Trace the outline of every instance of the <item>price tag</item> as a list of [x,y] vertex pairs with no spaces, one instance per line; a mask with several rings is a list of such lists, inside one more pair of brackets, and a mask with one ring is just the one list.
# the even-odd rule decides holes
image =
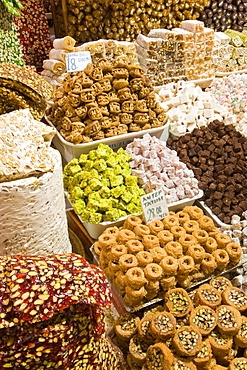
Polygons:
[[164,218],[169,213],[166,200],[164,190],[160,189],[153,192],[140,197],[143,212],[143,216],[146,223],[147,224],[155,220],[160,220]]
[[92,62],[91,55],[89,51],[82,51],[78,52],[66,53],[66,64],[67,72],[72,72],[81,71],[85,69],[87,65],[87,64]]

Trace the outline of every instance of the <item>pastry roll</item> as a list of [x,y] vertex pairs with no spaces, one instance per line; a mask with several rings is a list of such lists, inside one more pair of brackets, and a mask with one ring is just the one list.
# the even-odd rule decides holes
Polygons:
[[239,263],[242,257],[242,250],[240,245],[236,243],[230,242],[232,243],[227,244],[226,246],[226,250],[229,256],[230,262],[230,263],[234,264],[234,265]]
[[142,239],[145,236],[150,234],[150,230],[148,226],[140,224],[141,225],[137,225],[134,229],[134,232],[136,236],[138,239]]
[[247,308],[247,297],[246,293],[242,290],[236,287],[227,287],[222,293],[222,299],[224,304],[232,306],[239,310],[241,312],[245,311]]
[[151,235],[144,235],[142,239],[142,244],[144,245],[144,249],[147,251],[149,251],[153,248],[155,247],[159,247],[160,245],[159,238],[157,236],[153,235],[149,234]]
[[150,369],[155,370],[155,369],[159,370],[166,369],[170,369],[174,359],[174,357],[170,349],[163,343],[156,343],[148,348],[146,356],[146,360],[147,368]]
[[236,335],[240,328],[241,328],[242,320],[240,312],[235,308],[233,306],[225,305],[220,305],[220,306],[216,308],[217,321],[217,325],[219,330],[222,334],[223,335],[227,335],[231,336]]
[[231,336],[222,335],[218,329],[217,330],[217,326],[210,334],[208,337],[210,342],[213,353],[217,358],[217,356],[221,357],[225,356],[232,347],[233,343],[233,337]]
[[51,49],[49,53],[49,59],[59,60],[60,61],[64,63],[66,63],[66,55],[68,52],[68,51],[60,49]]
[[196,244],[196,240],[193,235],[185,233],[185,234],[181,236],[178,240],[181,245],[182,245],[184,253],[186,253],[186,252],[189,247],[190,246],[194,244]]
[[194,261],[195,264],[200,264],[203,259],[205,255],[205,250],[202,246],[198,245],[192,245],[188,247],[187,251],[187,255],[192,257]]
[[217,264],[215,260],[214,256],[209,253],[205,253],[203,258],[201,262],[201,269],[205,276],[205,277],[210,276],[217,267]]
[[214,229],[215,228],[213,220],[209,217],[204,215],[202,216],[198,219],[198,220],[200,228],[207,231],[208,232]]
[[152,221],[152,222],[148,224],[149,229],[150,229],[151,234],[156,235],[161,231],[164,229],[164,223],[163,225],[162,221],[158,220],[156,220]]
[[144,247],[142,243],[140,242],[142,241],[136,240],[130,240],[125,243],[127,244],[125,244],[128,249],[128,253],[133,254],[135,254],[139,252],[144,250]]
[[147,281],[145,278],[144,271],[139,267],[133,267],[129,269],[128,269],[125,275],[126,282],[130,287],[134,289],[138,289],[142,287]]
[[176,317],[181,317],[185,316],[192,310],[193,306],[192,302],[187,292],[182,288],[173,288],[175,289],[170,289],[165,295],[164,299],[165,301],[165,305],[170,313],[171,313]]
[[202,305],[206,305],[212,308],[215,308],[221,304],[221,295],[219,292],[219,291],[212,287],[212,285],[205,283],[198,287],[196,294],[195,300],[197,303],[198,304]]
[[138,266],[143,267],[144,267],[153,262],[153,258],[151,253],[147,251],[141,251],[136,254],[136,257],[138,261]]
[[118,241],[121,245],[121,243],[125,243],[130,240],[135,240],[136,238],[135,232],[132,231],[127,229],[121,229],[119,232],[118,237]]
[[172,226],[179,226],[179,221],[177,217],[173,215],[170,215],[166,216],[163,220],[164,228],[168,230],[170,230]]
[[147,350],[148,350],[149,344],[142,340],[137,333],[130,339],[129,348],[129,352],[133,358],[136,363],[140,366],[141,366],[145,363]]
[[164,248],[167,254],[168,255],[178,259],[179,258],[183,256],[183,248],[181,244],[179,242],[171,241],[166,244]]
[[186,233],[185,229],[181,226],[175,225],[176,226],[172,226],[170,230],[170,231],[175,239],[176,240],[180,238],[180,237],[185,235]]
[[218,248],[218,246],[216,240],[212,237],[208,237],[207,239],[204,247],[207,253],[211,253]]
[[177,218],[178,218],[180,226],[181,225],[185,224],[183,223],[190,220],[190,217],[188,213],[183,211],[180,211],[176,213]]
[[137,326],[137,330],[140,338],[146,342],[149,343],[154,343],[155,339],[155,338],[151,330],[151,324],[153,316],[153,314],[149,314],[145,316],[138,322]]
[[232,285],[231,281],[224,276],[219,276],[215,278],[214,278],[209,281],[210,286],[211,285],[221,293],[228,287],[232,287]]
[[227,244],[231,243],[231,239],[230,236],[223,233],[220,233],[220,232],[216,234],[215,237],[214,237],[218,245],[218,248],[222,248],[222,249],[226,248]]
[[185,207],[184,211],[186,211],[189,215],[192,220],[197,220],[204,216],[202,209],[196,206],[187,206],[189,207]]
[[154,281],[156,281],[160,279],[163,273],[162,267],[156,263],[151,263],[145,267],[144,270],[145,277],[149,280]]
[[193,359],[193,361],[197,367],[197,368],[206,367],[209,363],[211,359],[213,356],[210,342],[208,338],[206,338],[206,339],[202,341],[202,347],[201,349]]
[[198,305],[200,306],[194,308],[191,312],[189,318],[189,324],[197,328],[199,331],[203,336],[208,335],[209,335],[212,330],[214,329],[217,324],[217,317],[215,312],[211,307],[204,305]]
[[195,356],[202,348],[202,337],[200,333],[195,327],[191,326],[184,326],[178,329],[177,329],[173,338],[173,345],[176,351],[179,355],[186,356]]
[[74,48],[76,42],[73,38],[69,36],[66,36],[62,38],[58,38],[53,41],[53,47],[56,49],[65,49],[69,51],[72,51]]
[[[127,254],[127,247],[125,245],[121,244],[116,244],[112,246],[111,249],[110,255],[111,261],[117,262],[122,255]],[[95,245],[97,243],[96,241]]]
[[216,250],[212,252],[212,255],[215,259],[215,261],[217,265],[217,271],[223,271],[227,266],[229,262],[229,256],[225,249],[217,249]]
[[178,259],[178,275],[187,276],[194,270],[195,266],[193,258],[190,256],[184,256]]
[[191,234],[193,233],[193,231],[199,230],[199,223],[195,220],[188,220],[190,221],[186,221],[183,225],[184,230],[185,228],[186,233]]
[[176,327],[176,320],[174,316],[170,313],[165,311],[161,312],[157,312],[153,315],[150,328],[152,333],[154,337],[161,341],[164,341],[170,337],[175,333]]
[[123,228],[128,229],[132,231],[133,231],[136,226],[140,224],[142,224],[142,219],[139,217],[135,215],[129,215],[124,222]]
[[135,267],[137,267],[138,263],[137,257],[131,254],[123,254],[119,259],[119,265],[121,270],[126,271],[130,268]]
[[161,263],[160,262],[163,258],[167,256],[167,253],[165,249],[160,247],[155,247],[150,250],[150,253],[153,259],[153,262],[157,263]]
[[247,318],[246,316],[242,316],[242,323],[240,328],[238,332],[234,337],[234,341],[236,345],[242,348],[247,348]]
[[160,266],[161,266],[163,270],[163,274],[166,276],[172,276],[176,275],[178,268],[178,260],[171,256],[165,256],[160,262]]
[[174,238],[174,234],[173,233],[171,229],[171,231],[167,230],[164,230],[160,231],[157,235],[159,239],[160,244],[163,248],[168,242],[172,242]]
[[129,341],[133,335],[137,332],[137,326],[140,320],[140,318],[136,315],[128,312],[118,317],[114,325],[114,332],[116,333],[117,337],[123,341]]
[[65,63],[62,62],[54,59],[50,59],[48,60],[44,60],[43,63],[43,68],[51,71],[55,74],[57,75],[61,75],[66,72],[66,67]]
[[236,358],[231,361],[228,368],[230,370],[239,370],[246,369],[247,367],[247,358],[243,357],[238,357],[240,358]]
[[197,242],[201,245],[205,245],[208,237],[208,233],[206,231],[199,228],[195,229],[192,233],[192,235],[196,238]]

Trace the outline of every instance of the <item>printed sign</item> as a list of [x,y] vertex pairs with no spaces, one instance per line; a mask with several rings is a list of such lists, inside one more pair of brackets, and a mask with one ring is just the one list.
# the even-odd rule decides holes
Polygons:
[[158,189],[158,190],[140,197],[143,212],[143,216],[146,223],[147,224],[155,220],[160,220],[167,216],[169,212],[168,209],[166,200],[164,192],[162,189]]
[[67,72],[72,72],[81,71],[85,69],[87,65],[87,64],[92,62],[91,57],[91,55],[89,51],[82,51],[78,52],[66,53],[66,62]]

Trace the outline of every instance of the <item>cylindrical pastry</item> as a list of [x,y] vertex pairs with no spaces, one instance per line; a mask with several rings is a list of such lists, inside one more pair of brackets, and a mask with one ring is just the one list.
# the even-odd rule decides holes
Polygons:
[[172,232],[168,230],[163,230],[161,231],[157,234],[157,235],[159,239],[160,245],[163,247],[169,242],[173,241],[174,237]]
[[196,294],[195,301],[200,305],[206,305],[212,308],[215,308],[221,304],[221,294],[216,289],[212,287],[212,285],[205,283],[198,287]]
[[195,244],[197,245],[192,245],[188,247],[187,252],[186,252],[189,257],[190,255],[193,259],[195,264],[199,264],[202,260],[205,254],[205,250],[202,246]]
[[206,339],[202,341],[202,346],[200,351],[193,357],[193,361],[198,368],[205,367],[208,365],[212,357],[213,356],[210,342],[208,338],[206,338]]
[[198,329],[200,333],[204,336],[210,334],[210,332],[214,329],[217,324],[217,317],[215,312],[211,307],[204,305],[200,305],[192,309],[192,310],[189,317],[189,324]]
[[117,240],[117,238],[119,233],[119,228],[116,226],[112,226],[114,227],[110,227],[104,230],[102,234],[110,234],[115,236]]
[[215,261],[217,265],[217,270],[219,271],[223,271],[225,269],[229,262],[229,256],[225,249],[217,249],[216,250],[212,252],[212,255],[215,259]]
[[138,289],[144,285],[147,282],[145,278],[144,271],[139,267],[134,267],[129,269],[128,269],[125,275],[126,281],[126,282],[130,287],[134,289]]
[[136,254],[136,257],[138,261],[138,266],[143,267],[144,267],[149,264],[153,262],[153,258],[151,253],[147,251],[141,251]]
[[140,366],[142,366],[144,363],[146,359],[146,353],[149,346],[149,344],[145,342],[140,338],[138,334],[136,334],[130,339],[129,348],[129,352],[132,356],[135,362]]
[[182,236],[184,236],[186,234],[185,230],[182,226],[174,225],[176,226],[172,226],[170,230],[171,234],[172,234],[174,239],[177,240]]
[[239,263],[242,257],[242,250],[240,245],[236,243],[232,243],[232,242],[226,245],[226,250],[229,256],[230,261],[232,264],[236,264]]
[[142,298],[146,295],[146,291],[144,286],[138,287],[140,288],[133,289],[130,285],[126,285],[125,290],[126,294],[131,298],[133,298],[133,300],[137,299]]
[[208,233],[206,231],[199,228],[195,229],[192,233],[192,234],[195,238],[199,244],[204,246],[206,242],[208,237]]
[[[126,280],[125,274],[121,269],[114,274],[114,279],[113,281],[114,285],[120,294],[123,295],[125,294]],[[108,275],[106,271],[107,277]]]
[[162,221],[158,220],[155,220],[148,224],[148,225],[151,234],[156,235],[161,231],[164,229],[164,225]]
[[156,263],[160,263],[160,262],[163,258],[167,256],[167,253],[165,249],[160,247],[154,247],[156,248],[152,248],[150,251],[151,256],[153,257],[153,261]]
[[241,312],[245,311],[247,308],[247,297],[246,293],[242,290],[236,287],[227,287],[222,293],[222,299],[224,304],[230,305],[234,307],[240,311]]
[[142,239],[142,244],[144,245],[144,249],[147,251],[151,250],[152,248],[159,247],[160,245],[159,238],[157,236],[153,235],[149,234],[151,235],[144,235]]
[[125,243],[127,244],[125,244],[128,249],[128,252],[126,253],[135,254],[139,252],[144,250],[144,247],[142,243],[140,242],[142,241],[136,240],[130,240]]
[[180,288],[173,288],[175,289],[171,289],[166,293],[164,298],[165,302],[165,306],[166,306],[168,311],[174,315],[176,317],[182,317],[187,315],[191,310],[193,306],[192,302],[188,294],[184,289]]
[[216,240],[212,237],[208,237],[204,246],[205,249],[207,253],[211,253],[218,248]]
[[123,224],[124,229],[128,229],[132,231],[133,231],[136,226],[140,224],[142,224],[142,219],[139,217],[135,215],[129,215],[124,222],[124,226]]
[[129,341],[133,335],[137,332],[137,326],[140,319],[138,316],[127,312],[116,319],[114,326],[114,332],[116,333],[117,337],[124,341]]
[[138,224],[140,225],[135,226],[134,231],[134,232],[136,236],[136,238],[141,239],[146,235],[149,235],[150,234],[150,230],[148,226],[146,225]]
[[112,261],[119,261],[119,259],[122,255],[127,254],[127,247],[125,245],[121,244],[116,244],[110,248],[112,249],[111,250],[110,257]]
[[174,357],[170,349],[163,343],[156,343],[148,348],[146,356],[146,362],[148,369],[158,369],[156,370],[163,369],[170,369],[171,366],[173,362]]
[[206,277],[211,275],[213,271],[217,268],[217,265],[214,256],[208,253],[205,253],[203,258],[201,262],[201,269],[205,276]]
[[178,218],[180,226],[181,225],[185,224],[183,223],[190,220],[190,217],[188,213],[183,211],[180,211],[176,213],[176,217]]
[[166,244],[164,248],[167,254],[168,255],[178,259],[178,258],[182,257],[183,253],[183,248],[181,244],[179,242],[171,241]]
[[178,260],[170,256],[165,256],[160,262],[160,266],[162,267],[164,275],[167,276],[172,276],[176,275],[178,268]]
[[228,368],[230,370],[242,370],[247,368],[247,358],[243,357],[238,357],[240,358],[236,358],[231,361]]
[[186,253],[186,252],[189,247],[190,246],[197,243],[196,239],[190,234],[185,234],[181,236],[178,240],[181,245],[182,245],[184,253]]
[[176,320],[174,316],[170,313],[165,311],[161,312],[157,312],[153,315],[150,328],[152,333],[154,337],[161,341],[164,341],[170,337],[175,333],[176,327]]
[[197,220],[204,216],[202,209],[196,206],[191,206],[187,207],[189,208],[185,207],[184,211],[186,211],[189,215],[191,219],[196,220]]
[[166,291],[167,290],[172,289],[170,288],[175,288],[176,284],[176,280],[175,276],[171,276],[167,277],[163,277],[161,278],[159,283],[160,283],[161,288]]
[[119,265],[121,269],[121,270],[126,271],[130,268],[133,267],[137,267],[138,265],[138,261],[135,255],[129,254],[123,254],[119,259]]
[[218,245],[218,248],[222,248],[222,249],[226,248],[227,244],[231,243],[231,239],[230,236],[223,233],[220,233],[220,232],[216,234],[215,237],[214,237]]
[[102,246],[100,246],[100,244],[98,241],[94,243],[93,246],[94,253],[98,255],[98,256],[100,255],[102,250]]
[[186,356],[194,356],[201,350],[202,346],[202,337],[200,333],[197,329],[192,326],[184,326],[178,329],[177,329],[173,338],[173,345],[176,351],[179,355]]
[[134,232],[130,230],[126,229],[121,229],[119,232],[118,236],[118,240],[119,244],[125,243],[130,240],[135,240],[136,238],[136,236]]
[[210,286],[211,285],[221,293],[228,287],[232,287],[232,285],[231,281],[224,276],[219,276],[215,278],[214,278],[209,281]]
[[137,330],[140,338],[144,341],[148,343],[154,343],[155,339],[151,331],[151,324],[153,316],[153,314],[149,314],[149,315],[144,316],[139,322],[137,326]]
[[144,272],[145,276],[148,280],[155,281],[160,279],[163,273],[162,267],[156,263],[151,263],[144,268]]
[[204,215],[202,216],[198,219],[198,220],[200,228],[207,231],[208,232],[212,230],[215,226],[213,220],[209,217]]
[[188,220],[190,221],[186,221],[183,225],[184,230],[185,228],[186,233],[191,234],[193,233],[193,231],[199,230],[199,223],[195,220]]
[[239,347],[243,348],[247,348],[247,318],[246,316],[242,316],[242,323],[240,328],[237,334],[235,335],[234,340],[235,344]]
[[195,266],[193,258],[190,256],[184,256],[178,259],[178,276],[180,275],[185,276],[189,275],[194,269]]
[[115,243],[116,245],[116,237],[113,235],[109,233],[110,234],[101,234],[98,239],[99,246],[102,247],[102,250],[111,248]]
[[210,342],[213,353],[216,357],[219,356],[221,357],[226,355],[228,352],[232,347],[233,341],[233,337],[231,336],[222,335],[216,327],[210,334],[208,337]]
[[170,215],[166,216],[163,220],[164,228],[170,230],[172,226],[179,226],[179,221],[177,217],[173,215]]
[[147,292],[145,298],[146,301],[149,301],[158,296],[160,290],[160,286],[159,281],[149,280],[145,286],[146,292]]
[[220,306],[216,308],[217,321],[217,325],[219,330],[222,334],[223,335],[227,335],[231,336],[236,335],[240,328],[241,328],[242,320],[240,312],[235,308],[233,306],[225,305],[220,305]]

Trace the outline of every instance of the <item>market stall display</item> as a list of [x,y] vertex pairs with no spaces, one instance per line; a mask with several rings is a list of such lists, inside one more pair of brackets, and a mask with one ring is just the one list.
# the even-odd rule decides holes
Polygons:
[[114,349],[106,335],[104,323],[104,307],[109,307],[111,303],[111,297],[110,288],[104,275],[101,270],[85,261],[81,256],[73,254],[60,254],[47,257],[43,256],[26,256],[18,255],[14,257],[0,257],[1,275],[0,281],[1,291],[1,319],[0,323],[1,333],[0,365],[2,369],[8,368],[23,369],[55,369],[64,368],[73,370],[104,369],[120,369],[119,353]]
[[61,157],[58,151],[51,148],[50,144],[55,132],[52,128],[40,122],[34,120],[30,112],[26,109],[13,112],[0,116],[0,139],[1,145],[0,164],[0,194],[1,198],[0,213],[1,232],[0,239],[0,255],[13,255],[17,254],[28,255],[45,255],[55,253],[69,253],[71,249],[68,233],[63,190]]
[[229,225],[232,215],[239,215],[243,220],[243,212],[247,211],[246,192],[246,161],[247,139],[230,124],[226,126],[223,122],[213,121],[208,126],[193,130],[192,132],[179,137],[169,138],[167,142],[168,147],[177,151],[180,158],[194,173],[199,182],[199,186],[204,192],[205,203],[220,220]]
[[144,0],[144,1],[114,0],[101,0],[97,2],[88,0],[79,6],[70,0],[63,3],[61,0],[55,0],[53,16],[57,24],[56,37],[62,37],[66,35],[72,36],[80,43],[88,41],[97,40],[101,38],[129,41],[133,41],[139,33],[147,34],[152,28],[167,28],[178,27],[183,19],[196,19],[207,4],[207,0],[191,1],[187,5],[182,1],[170,0],[164,4],[158,1]]
[[[247,359],[243,355],[246,345],[246,317],[239,304],[236,308],[232,303],[225,304],[227,294],[236,297],[236,301],[242,300],[246,305],[247,299],[246,293],[239,289],[218,285],[217,279],[212,279],[209,284],[204,284],[198,289],[192,292],[195,298],[191,299],[185,290],[176,288],[169,291],[164,295],[164,303],[155,307],[147,309],[138,316],[128,313],[120,316],[115,322],[113,337],[118,346],[123,349],[130,369],[138,370],[143,369],[151,370],[158,369],[184,369],[188,370],[203,369],[239,369],[247,363]],[[201,304],[201,297],[207,298],[207,302]],[[217,301],[217,306],[212,307],[212,301]],[[126,332],[130,325],[133,332]],[[214,282],[216,286],[220,286],[220,290],[214,287]],[[225,282],[231,283],[225,278]]]
[[166,291],[176,287],[188,288],[201,281],[237,265],[241,261],[242,253],[240,245],[232,242],[230,237],[220,232],[215,226],[211,218],[204,215],[202,210],[196,206],[187,206],[182,211],[172,212],[161,221],[157,220],[145,225],[139,216],[128,216],[121,228],[109,228],[105,230],[94,244],[93,249],[99,264],[124,300],[127,307],[136,309],[146,302],[158,297]]

